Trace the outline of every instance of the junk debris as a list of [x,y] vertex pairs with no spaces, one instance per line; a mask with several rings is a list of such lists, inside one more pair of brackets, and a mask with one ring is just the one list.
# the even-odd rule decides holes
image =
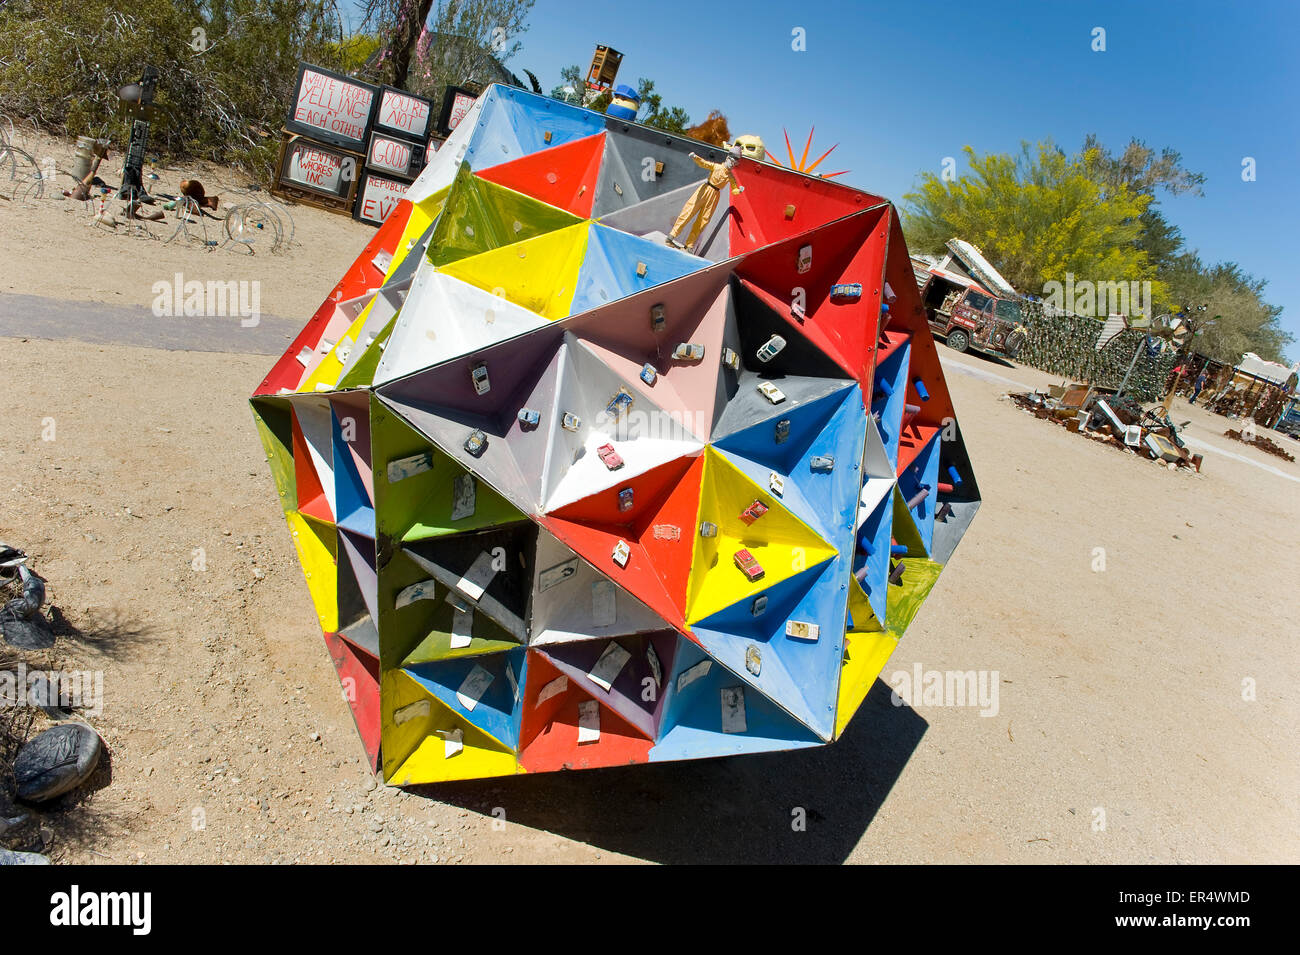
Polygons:
[[1263,435],[1250,434],[1249,429],[1243,430],[1228,429],[1224,432],[1225,436],[1237,441],[1256,447],[1268,453],[1282,458],[1289,462],[1295,462],[1295,456],[1290,454],[1280,445]]
[[46,620],[40,611],[45,599],[45,581],[26,566],[27,557],[24,552],[0,541],[0,599],[5,601],[0,607],[0,634],[6,643],[22,649],[46,649],[53,645],[54,637]]
[[1093,386],[1073,383],[1050,387],[1045,391],[1010,393],[1006,396],[1025,412],[1065,427],[1068,431],[1159,462],[1171,469],[1190,468],[1200,472],[1203,455],[1190,453],[1179,436],[1179,429],[1187,424],[1176,425],[1160,407],[1145,411],[1135,402],[1123,396],[1097,392]]
[[57,797],[77,787],[94,772],[103,751],[103,743],[98,733],[85,723],[69,722],[48,729],[29,740],[19,752],[14,767],[18,798],[28,802],[44,802]]

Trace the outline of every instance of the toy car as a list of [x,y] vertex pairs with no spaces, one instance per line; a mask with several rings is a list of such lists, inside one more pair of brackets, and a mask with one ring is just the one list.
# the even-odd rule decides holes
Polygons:
[[581,418],[568,412],[562,414],[561,424],[562,428],[569,431],[574,432],[578,431],[581,426]]
[[625,568],[628,562],[630,555],[630,549],[627,543],[620,539],[615,546],[612,553],[612,559],[620,568]]
[[756,644],[751,644],[746,648],[745,659],[746,669],[755,676],[760,676],[762,667],[761,652],[759,648]]
[[738,353],[730,348],[724,347],[722,353],[722,363],[734,371],[738,371],[740,367],[740,361]]
[[608,470],[613,471],[622,468],[625,462],[615,450],[612,444],[607,443],[597,448],[597,454]]
[[776,443],[782,443],[788,439],[790,428],[790,423],[789,419],[781,419],[776,423],[774,431],[774,436]]
[[786,347],[787,341],[781,336],[777,335],[773,335],[757,350],[757,356],[758,360],[765,363],[769,361],[782,351]]
[[819,636],[819,625],[803,621],[788,620],[786,626],[786,635],[792,638],[797,639],[813,641],[817,640]]
[[811,458],[809,464],[811,470],[817,472],[829,472],[833,470],[834,464],[834,457],[830,455],[819,455]]
[[861,298],[862,288],[861,283],[855,283],[849,284],[845,284],[836,284],[832,286],[830,293],[831,299],[851,300],[855,301]]
[[811,244],[799,247],[797,262],[797,271],[801,274],[808,272],[811,268],[812,250]]
[[673,355],[673,359],[695,361],[702,360],[704,356],[705,350],[704,346],[692,343],[680,343],[674,348]]
[[675,541],[680,539],[680,527],[670,524],[654,524],[653,529],[654,539]]
[[801,323],[805,321],[806,317],[806,310],[804,304],[800,301],[796,300],[791,303],[790,313],[792,317]]
[[662,332],[665,327],[665,318],[664,307],[661,303],[652,306],[650,311],[652,332]]
[[615,419],[619,417],[630,408],[633,402],[632,396],[625,388],[620,388],[618,392],[613,396],[607,405],[605,410],[605,414],[610,417]]
[[782,497],[784,491],[784,481],[783,477],[775,472],[771,472],[769,476],[769,486],[772,493]]
[[768,601],[767,595],[761,595],[755,598],[751,606],[751,614],[756,617],[762,615],[766,609]]
[[766,573],[750,552],[746,548],[736,551],[733,558],[736,565],[745,575],[749,581],[753,582],[762,578]]
[[633,489],[629,487],[619,491],[618,500],[619,508],[620,512],[625,512],[631,509],[633,505]]
[[715,537],[718,533],[718,529],[715,523],[708,521],[701,521],[699,528],[700,537],[709,538]]
[[540,421],[540,415],[538,411],[527,408],[522,408],[518,413],[518,419],[521,424],[530,427],[536,427]]
[[777,404],[785,400],[786,397],[782,391],[770,382],[764,382],[757,386],[757,390],[772,404]]
[[485,363],[481,363],[472,367],[471,374],[471,379],[477,395],[485,395],[490,389],[490,383],[487,369]]
[[641,380],[648,385],[653,385],[657,379],[658,373],[652,364],[646,362],[641,370],[640,375]]
[[481,455],[486,446],[486,436],[484,432],[476,429],[470,433],[464,444],[465,451],[472,456],[477,457]]
[[747,525],[751,525],[758,519],[768,512],[768,508],[761,500],[755,500],[740,514],[740,519]]

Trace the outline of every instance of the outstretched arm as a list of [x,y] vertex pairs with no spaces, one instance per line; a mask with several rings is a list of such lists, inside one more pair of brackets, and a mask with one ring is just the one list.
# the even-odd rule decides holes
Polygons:
[[702,168],[712,170],[715,164],[701,157],[692,151],[689,155],[689,158]]

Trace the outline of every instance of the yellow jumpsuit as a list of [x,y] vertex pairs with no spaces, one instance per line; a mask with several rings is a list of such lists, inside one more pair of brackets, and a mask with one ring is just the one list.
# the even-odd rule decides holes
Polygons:
[[731,170],[723,163],[714,163],[694,155],[693,160],[697,165],[710,171],[708,179],[698,187],[684,206],[673,227],[669,237],[675,240],[690,219],[697,217],[684,244],[686,248],[692,248],[712,217],[717,207],[721,188],[729,183],[733,192],[739,192],[741,188]]

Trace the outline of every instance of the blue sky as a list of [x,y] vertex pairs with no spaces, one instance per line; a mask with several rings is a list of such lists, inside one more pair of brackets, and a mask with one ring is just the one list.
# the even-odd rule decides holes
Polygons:
[[[850,169],[843,180],[901,202],[922,170],[938,171],[944,156],[953,156],[964,173],[963,145],[984,151],[1016,151],[1021,141],[1048,138],[1073,151],[1090,131],[1116,151],[1135,135],[1157,149],[1169,145],[1182,153],[1184,166],[1207,175],[1204,198],[1161,197],[1161,207],[1205,261],[1235,261],[1250,274],[1268,279],[1267,300],[1284,307],[1282,324],[1297,339],[1288,356],[1300,358],[1300,273],[1292,267],[1296,232],[1290,223],[1300,206],[1300,42],[1300,3],[1290,0],[1245,3],[1042,0],[1038,2],[880,2],[800,4],[767,0],[722,5],[668,0],[617,6],[571,0],[536,0],[520,52],[507,63],[519,76],[528,67],[549,92],[564,65],[576,63],[585,71],[597,42],[624,53],[619,82],[651,77],[667,105],[681,105],[697,121],[717,107],[727,115],[732,133],[758,133],[775,155],[783,155],[783,127],[799,150],[810,126],[816,126],[813,156],[839,142],[822,170]],[[1256,182],[1242,181],[1242,159],[1256,159]],[[1106,29],[1106,52],[1092,51],[1094,26]],[[795,26],[806,30],[806,52],[790,48]]]

